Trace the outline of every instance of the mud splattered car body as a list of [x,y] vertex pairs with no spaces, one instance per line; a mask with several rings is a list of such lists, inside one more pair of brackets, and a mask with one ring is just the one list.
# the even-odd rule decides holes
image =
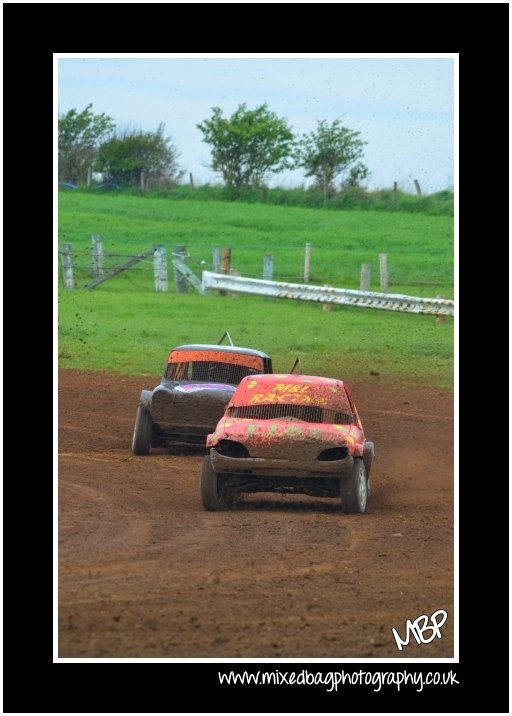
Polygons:
[[341,509],[346,512],[365,512],[370,485],[369,477],[374,455],[374,444],[366,440],[362,425],[348,388],[343,381],[323,377],[287,374],[275,374],[244,378],[233,395],[215,431],[207,437],[208,454],[204,461],[201,478],[202,499],[205,509],[216,509],[226,504],[232,496],[238,493],[263,492],[292,492],[316,496],[341,498]]
[[212,431],[242,378],[272,371],[272,365],[269,356],[260,351],[241,347],[203,344],[191,344],[176,347],[170,352],[165,372],[159,385],[152,390],[143,390],[140,397],[132,443],[132,451],[138,455],[148,454],[151,447],[166,447],[179,444],[189,444],[204,445],[206,435]]

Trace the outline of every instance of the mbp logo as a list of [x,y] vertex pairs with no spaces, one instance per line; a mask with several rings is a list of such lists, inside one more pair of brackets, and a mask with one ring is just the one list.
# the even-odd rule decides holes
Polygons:
[[[446,611],[442,610],[438,610],[432,614],[430,618],[426,615],[422,615],[416,618],[413,622],[407,619],[406,626],[406,632],[404,640],[401,638],[395,628],[390,629],[395,639],[398,649],[401,651],[403,647],[408,645],[412,633],[418,644],[422,643],[425,644],[429,643],[436,637],[440,639],[442,638],[440,629],[446,621],[448,615]],[[426,631],[428,635],[428,639],[424,635]]]

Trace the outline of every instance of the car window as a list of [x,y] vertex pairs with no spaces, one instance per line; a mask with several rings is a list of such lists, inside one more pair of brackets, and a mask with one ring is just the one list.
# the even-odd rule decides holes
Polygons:
[[267,406],[292,405],[321,408],[325,409],[334,415],[339,414],[349,416],[352,423],[352,409],[343,385],[312,379],[303,383],[287,382],[285,377],[281,380],[246,381],[239,387],[230,402],[230,406]]
[[187,361],[178,363],[170,363],[168,364],[165,376],[168,380],[191,380],[199,382],[204,382],[225,383],[233,385],[237,385],[243,378],[257,373],[258,371],[251,367],[215,361]]
[[175,363],[192,362],[208,362],[244,366],[262,374],[265,368],[263,359],[257,355],[226,351],[221,351],[213,349],[208,350],[180,349],[171,352],[168,361],[170,364]]
[[352,424],[352,418],[349,414],[312,405],[304,405],[296,403],[279,403],[275,404],[259,404],[239,406],[233,406],[228,409],[227,414],[230,417],[265,420],[290,419],[294,419],[314,423],[341,424]]

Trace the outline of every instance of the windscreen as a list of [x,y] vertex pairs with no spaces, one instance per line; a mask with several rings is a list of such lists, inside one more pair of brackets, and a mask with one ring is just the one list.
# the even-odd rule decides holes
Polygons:
[[190,351],[173,351],[170,355],[165,377],[170,380],[190,380],[200,382],[210,382],[225,383],[236,386],[244,377],[261,373],[264,368],[262,359],[258,356],[214,350],[204,351]]

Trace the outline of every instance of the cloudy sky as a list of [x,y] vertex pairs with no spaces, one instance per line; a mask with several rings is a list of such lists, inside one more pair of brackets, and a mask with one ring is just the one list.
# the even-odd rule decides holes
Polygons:
[[[210,116],[212,106],[219,106],[228,116],[244,101],[250,109],[265,103],[279,116],[286,118],[294,133],[300,134],[315,130],[317,120],[341,120],[344,125],[359,132],[366,143],[364,161],[371,173],[364,183],[369,189],[389,187],[396,181],[403,190],[414,194],[414,179],[418,179],[425,194],[454,186],[454,58],[447,56],[402,57],[398,56],[274,56],[270,57],[234,56],[56,56],[56,106],[59,113],[93,104],[93,111],[110,115],[118,125],[154,131],[162,121],[181,153],[180,164],[187,172],[192,172],[196,184],[220,182],[220,177],[209,169],[209,149],[196,125]],[[308,183],[301,172],[282,172],[269,178],[269,184],[290,187]]]

